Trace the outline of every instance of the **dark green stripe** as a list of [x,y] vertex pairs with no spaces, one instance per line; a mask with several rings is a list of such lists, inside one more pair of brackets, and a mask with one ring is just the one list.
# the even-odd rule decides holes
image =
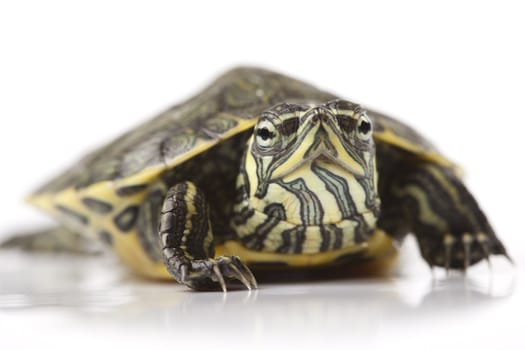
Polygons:
[[355,204],[350,194],[350,190],[346,179],[335,174],[317,165],[317,163],[313,162],[311,167],[312,171],[316,174],[325,185],[327,191],[331,193],[334,197],[338,206],[339,211],[343,219],[355,217],[358,212]]
[[116,189],[116,194],[123,197],[127,196],[131,196],[141,192],[145,190],[148,186],[144,184],[141,184],[137,185],[133,185],[121,187]]
[[125,233],[130,231],[134,226],[136,222],[138,215],[139,207],[134,205],[128,207],[121,212],[114,218],[114,222],[118,229]]
[[264,246],[264,242],[274,227],[278,225],[281,220],[286,220],[286,216],[285,209],[282,204],[278,203],[273,203],[264,208],[264,212],[267,216],[263,223],[257,225],[253,231],[253,234],[247,235],[242,238],[242,242],[248,247],[257,250],[262,250]]
[[300,203],[300,212],[301,220],[304,225],[318,225],[322,223],[324,212],[322,204],[316,194],[309,189],[302,177],[288,183],[281,180],[278,184],[297,197]]
[[77,212],[70,208],[60,205],[56,205],[56,209],[66,216],[71,218],[80,223],[84,225],[87,225],[89,221],[87,217]]
[[149,192],[139,210],[137,221],[137,231],[139,240],[141,245],[151,261],[156,262],[162,261],[162,257],[160,253],[159,236],[158,230],[159,228],[159,219],[165,196],[165,191],[160,189]]
[[84,197],[81,201],[87,208],[96,213],[101,214],[107,214],[111,212],[113,208],[111,204],[101,200],[94,198],[88,197]]

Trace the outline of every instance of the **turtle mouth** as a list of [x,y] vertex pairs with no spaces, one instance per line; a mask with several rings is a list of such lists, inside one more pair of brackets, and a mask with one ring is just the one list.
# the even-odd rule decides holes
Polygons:
[[343,169],[352,176],[359,177],[363,176],[357,171],[353,169],[347,164],[339,159],[332,151],[324,148],[322,148],[317,150],[312,154],[301,161],[297,163],[292,167],[286,171],[282,172],[280,175],[272,180],[280,180],[293,173],[306,164],[311,164],[315,163],[322,164],[330,164],[335,165]]
[[344,169],[349,173],[355,176],[359,175],[358,172],[353,169],[344,162],[339,159],[331,150],[323,149],[319,149],[311,156],[304,160],[307,162],[315,162],[332,164],[337,165]]

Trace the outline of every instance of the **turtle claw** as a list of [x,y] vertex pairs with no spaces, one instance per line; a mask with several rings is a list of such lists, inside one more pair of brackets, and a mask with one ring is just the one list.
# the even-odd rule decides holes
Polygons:
[[194,260],[189,262],[189,266],[185,264],[180,267],[178,275],[174,274],[178,281],[196,290],[216,290],[218,286],[223,292],[227,292],[230,283],[237,280],[249,290],[257,288],[257,284],[253,275],[249,269],[241,261],[238,257],[228,257],[222,256],[214,259]]
[[239,268],[242,272],[243,276],[245,276],[248,281],[248,284],[252,287],[248,289],[257,289],[258,287],[258,285],[255,277],[249,268],[247,267],[239,261],[241,264],[240,268]]
[[489,271],[492,271],[492,263],[490,259],[490,254],[488,244],[486,240],[484,235],[480,233],[476,237],[477,240],[482,250],[483,258],[487,263],[487,265],[489,269]]
[[449,276],[451,259],[452,247],[455,241],[455,237],[450,234],[446,234],[444,237],[443,242],[445,252],[445,256],[444,258],[445,260],[444,265],[446,272],[447,276]]
[[227,289],[225,281],[223,276],[217,264],[213,264],[213,271],[215,275],[215,276],[219,283],[223,292],[226,293],[227,291]]
[[235,265],[231,265],[230,267],[233,271],[236,276],[236,277],[248,290],[252,290],[252,288],[249,282],[246,278]]
[[470,232],[454,233],[450,232],[445,234],[441,238],[435,237],[427,240],[423,240],[419,242],[423,256],[430,266],[439,266],[444,268],[448,276],[451,269],[467,271],[470,266],[480,261],[485,260],[491,266],[490,255],[502,255],[508,259],[512,265],[513,261],[504,249],[502,245],[493,234],[482,232],[474,233]]
[[470,266],[471,258],[471,247],[473,240],[473,239],[472,235],[468,233],[464,233],[462,237],[462,241],[464,250],[464,271],[466,272],[469,266]]
[[221,266],[221,270],[224,276],[230,279],[236,280],[240,282],[249,290],[256,289],[257,285],[255,278],[252,273],[246,265],[236,256],[230,257],[221,257],[217,258],[217,263]]

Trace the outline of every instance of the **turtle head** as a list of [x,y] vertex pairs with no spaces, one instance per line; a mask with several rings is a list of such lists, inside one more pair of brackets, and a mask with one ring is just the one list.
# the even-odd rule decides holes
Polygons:
[[249,140],[241,171],[240,182],[244,184],[245,202],[256,211],[275,216],[294,225],[311,226],[321,226],[338,225],[345,221],[351,222],[347,226],[355,225],[353,234],[365,239],[374,227],[379,208],[375,163],[375,150],[372,134],[372,123],[365,111],[355,104],[341,100],[335,100],[319,105],[281,103],[263,112],[260,117]]

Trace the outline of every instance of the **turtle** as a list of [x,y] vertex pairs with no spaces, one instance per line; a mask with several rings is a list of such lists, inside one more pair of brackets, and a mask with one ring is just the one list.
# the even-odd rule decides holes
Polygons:
[[[382,259],[392,254],[407,235],[415,235],[422,258],[432,267],[462,270],[493,255],[509,256],[480,207],[462,181],[460,167],[439,152],[433,144],[411,127],[393,118],[366,108],[292,77],[258,67],[238,67],[224,73],[198,94],[125,133],[113,141],[88,154],[66,171],[42,186],[29,196],[28,201],[56,218],[63,228],[61,232],[72,239],[77,234],[104,242],[131,270],[146,277],[174,280],[196,290],[227,290],[235,285],[258,288],[253,271],[263,268],[304,269],[358,264]],[[38,234],[17,240],[29,246],[38,240]]]

